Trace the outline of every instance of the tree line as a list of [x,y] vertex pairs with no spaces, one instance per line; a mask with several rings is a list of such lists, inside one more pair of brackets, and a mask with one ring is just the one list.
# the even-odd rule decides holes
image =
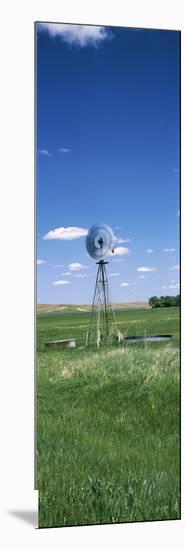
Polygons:
[[175,296],[159,296],[161,297],[154,296],[150,298],[148,302],[149,304],[152,308],[165,307],[169,307],[180,306],[180,294],[179,294]]

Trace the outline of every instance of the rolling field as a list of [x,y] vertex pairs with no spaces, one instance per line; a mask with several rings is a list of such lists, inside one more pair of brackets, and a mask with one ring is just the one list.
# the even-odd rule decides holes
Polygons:
[[[180,440],[179,427],[180,423],[179,342],[179,308],[149,309],[116,309],[116,316],[119,328],[127,336],[143,335],[172,334],[173,338],[169,342],[127,345],[97,350],[84,349],[84,344],[89,318],[89,307],[72,306],[62,310],[38,313],[37,328],[38,361],[37,368],[38,418],[38,478],[39,500],[39,527],[168,519],[178,519],[180,515]],[[69,350],[51,349],[45,351],[45,342],[50,339],[77,338],[77,348]]]

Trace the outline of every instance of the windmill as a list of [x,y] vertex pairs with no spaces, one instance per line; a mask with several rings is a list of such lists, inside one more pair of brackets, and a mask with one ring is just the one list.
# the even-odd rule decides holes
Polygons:
[[93,259],[97,260],[97,267],[98,265],[93,301],[90,316],[90,322],[86,337],[86,346],[95,343],[99,349],[101,344],[115,341],[119,342],[123,340],[123,334],[118,330],[114,311],[111,302],[111,298],[107,274],[106,266],[109,262],[105,260],[109,253],[114,251],[114,242],[115,238],[111,228],[105,224],[95,224],[89,229],[86,239],[86,246],[88,253]]

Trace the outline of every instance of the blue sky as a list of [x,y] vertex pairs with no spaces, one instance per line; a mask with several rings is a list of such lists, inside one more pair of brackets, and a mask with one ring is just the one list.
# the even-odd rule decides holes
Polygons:
[[145,301],[152,295],[178,295],[179,268],[179,108],[180,34],[175,31],[150,30],[45,24],[37,24],[37,230],[38,258],[37,263],[38,303],[91,303],[95,282],[96,264],[87,254],[85,246],[85,235],[89,227],[98,222],[110,224],[117,238],[115,254],[109,258],[108,273],[113,302]]

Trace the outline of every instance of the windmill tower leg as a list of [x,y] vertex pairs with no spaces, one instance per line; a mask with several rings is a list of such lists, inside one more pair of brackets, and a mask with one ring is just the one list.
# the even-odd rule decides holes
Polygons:
[[93,302],[90,317],[90,321],[89,326],[86,337],[86,345],[87,347],[90,341],[91,332],[92,332],[93,319],[95,312],[96,302],[98,291],[98,286],[99,272],[99,268],[98,268],[96,280],[95,289],[93,298]]
[[86,346],[94,342],[99,349],[102,342],[106,342],[110,341],[114,337],[119,342],[123,339],[122,334],[118,330],[115,316],[114,311],[111,304],[111,300],[109,287],[107,275],[105,266],[109,262],[101,261],[97,262],[98,266],[95,288],[92,307],[90,317],[90,322],[89,327],[86,338]]

